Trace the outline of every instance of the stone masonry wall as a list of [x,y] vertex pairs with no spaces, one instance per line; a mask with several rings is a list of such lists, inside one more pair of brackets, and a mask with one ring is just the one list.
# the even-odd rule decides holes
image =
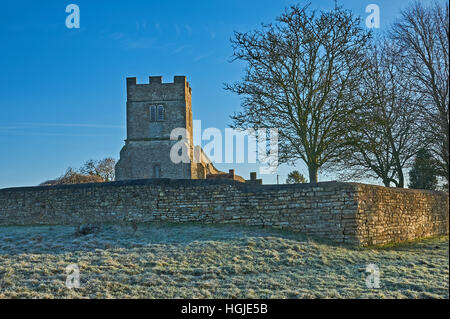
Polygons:
[[363,245],[387,243],[435,235],[449,234],[448,193],[404,190],[352,183],[326,182],[314,184],[280,185],[267,185],[247,184],[225,180],[189,180],[151,179],[105,183],[0,189],[0,225],[70,224],[119,222],[126,221],[145,222],[160,221],[177,222],[232,223],[277,227],[302,232],[306,234],[330,239],[336,242]]
[[357,192],[358,209],[355,223],[357,240],[362,245],[385,244],[399,242],[449,233],[449,199],[448,194],[441,192],[392,188],[388,188],[380,186],[356,184]]

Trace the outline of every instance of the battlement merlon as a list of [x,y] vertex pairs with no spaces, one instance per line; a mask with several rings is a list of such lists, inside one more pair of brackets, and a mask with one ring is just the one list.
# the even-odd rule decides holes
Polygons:
[[162,76],[149,76],[149,83],[137,84],[137,78],[135,77],[127,77],[126,79],[127,87],[133,86],[150,85],[158,84],[161,85],[182,84],[190,88],[189,82],[187,82],[186,77],[187,76],[174,76],[174,78],[173,82],[169,82],[165,83],[162,82]]
[[169,83],[163,83],[162,76],[150,76],[148,84],[138,84],[136,77],[126,77],[127,89],[127,98],[129,101],[134,100],[141,100],[145,96],[151,95],[158,100],[157,96],[161,94],[160,93],[164,92],[163,96],[170,96],[174,99],[181,99],[190,98],[192,91],[188,81],[186,81],[186,76],[174,76],[173,82]]

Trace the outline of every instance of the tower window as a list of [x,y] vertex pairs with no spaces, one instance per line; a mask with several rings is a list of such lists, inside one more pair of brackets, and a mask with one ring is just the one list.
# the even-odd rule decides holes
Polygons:
[[153,177],[156,178],[160,178],[161,176],[161,169],[160,165],[156,164],[158,165],[154,165],[153,170]]
[[151,122],[155,122],[156,120],[156,106],[152,105],[154,106],[150,106],[150,120]]
[[164,106],[162,105],[158,105],[157,110],[157,117],[158,121],[164,121]]
[[162,105],[151,105],[149,111],[150,109],[150,121],[153,122],[160,121],[164,121],[165,117],[164,111],[165,113],[164,106]]

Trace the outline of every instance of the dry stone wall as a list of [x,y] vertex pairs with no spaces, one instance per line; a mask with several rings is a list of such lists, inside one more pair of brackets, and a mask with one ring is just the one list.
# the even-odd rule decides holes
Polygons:
[[421,190],[402,189],[360,184],[355,184],[358,204],[358,208],[355,223],[356,234],[358,242],[362,245],[368,245],[394,243],[449,233],[449,198],[447,193]]
[[328,182],[313,184],[279,185],[267,185],[247,184],[226,180],[194,180],[148,179],[105,183],[36,187],[9,188],[0,190],[0,225],[78,224],[120,222],[124,221],[145,222],[165,221],[170,222],[230,223],[276,227],[302,232],[306,234],[330,239],[336,242],[363,245],[382,244],[436,235],[449,234],[448,193],[404,190],[352,183]]

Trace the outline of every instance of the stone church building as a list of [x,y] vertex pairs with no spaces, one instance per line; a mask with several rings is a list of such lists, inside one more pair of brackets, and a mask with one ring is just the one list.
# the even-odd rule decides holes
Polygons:
[[[162,76],[150,76],[148,84],[137,84],[136,78],[127,78],[127,137],[125,144],[120,153],[120,159],[117,163],[115,169],[116,180],[143,179],[154,178],[189,179],[230,179],[245,182],[243,178],[234,174],[234,169],[226,173],[217,170],[201,148],[193,145],[193,126],[191,96],[192,92],[190,85],[186,80],[186,76],[175,76],[173,83],[162,83]],[[170,139],[171,131],[176,128],[185,128],[187,133],[187,142],[189,150],[190,163],[176,163],[171,162],[170,152],[173,145],[179,141]]]

